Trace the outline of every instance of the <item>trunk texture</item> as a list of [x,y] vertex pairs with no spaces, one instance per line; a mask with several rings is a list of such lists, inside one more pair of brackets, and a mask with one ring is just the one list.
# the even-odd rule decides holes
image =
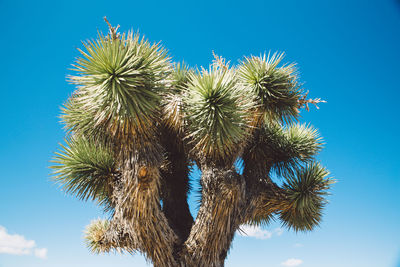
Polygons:
[[246,164],[243,175],[238,174],[236,170],[232,167],[219,166],[208,164],[201,165],[201,179],[202,195],[201,203],[197,216],[194,222],[189,210],[187,199],[187,193],[189,188],[188,171],[188,161],[183,150],[178,150],[175,143],[164,140],[165,155],[166,161],[148,160],[142,157],[144,153],[134,153],[131,159],[126,161],[121,168],[121,176],[117,180],[114,187],[113,199],[115,206],[113,217],[110,228],[104,236],[103,240],[105,246],[112,248],[120,248],[132,253],[138,251],[142,253],[157,267],[222,267],[226,258],[236,231],[241,224],[267,216],[274,210],[278,210],[277,199],[281,191],[268,177],[269,170],[262,166],[254,166]]
[[187,197],[190,188],[189,181],[189,163],[187,158],[187,154],[184,149],[181,139],[177,138],[175,134],[171,133],[169,129],[164,128],[162,136],[162,144],[165,150],[165,155],[166,159],[164,165],[161,169],[161,198],[163,205],[162,210],[166,217],[170,226],[179,238],[180,243],[176,245],[175,254],[180,250],[183,243],[188,237],[193,223],[193,218],[190,212]]
[[117,197],[117,202],[113,219],[123,226],[134,238],[138,250],[144,253],[153,262],[154,266],[177,266],[174,256],[174,248],[176,243],[178,243],[178,237],[170,227],[167,219],[161,209],[159,187],[160,189],[160,181],[159,164],[157,167],[157,162],[151,162],[141,159],[142,153],[133,153],[134,160],[128,160],[123,167],[122,174],[122,188],[120,193]]
[[241,221],[241,211],[243,206],[245,193],[245,184],[243,179],[236,171],[231,169],[227,170],[222,168],[205,166],[202,169],[202,176],[201,180],[202,190],[202,194],[201,205],[197,217],[181,254],[182,255],[181,266],[191,266],[218,267],[223,265],[235,233],[239,226]]

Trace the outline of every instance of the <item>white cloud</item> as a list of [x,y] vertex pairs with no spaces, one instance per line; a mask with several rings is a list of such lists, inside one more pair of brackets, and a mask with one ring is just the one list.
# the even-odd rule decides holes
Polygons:
[[281,236],[283,233],[283,229],[281,228],[276,228],[274,231],[274,232],[277,236]]
[[239,235],[246,237],[253,237],[259,239],[268,239],[272,237],[274,235],[278,236],[282,235],[283,231],[281,228],[276,228],[272,231],[264,230],[259,226],[253,226],[246,224],[240,226],[240,230],[238,232]]
[[0,226],[0,253],[12,254],[17,255],[22,255],[29,254],[32,248],[35,247],[35,241],[31,240],[26,240],[23,236],[19,235],[9,235],[4,227]]
[[240,227],[241,231],[239,231],[239,233],[241,236],[254,237],[258,239],[268,239],[272,237],[272,232],[266,231],[268,230],[263,230],[258,226],[243,225],[241,226]]
[[36,244],[34,240],[26,240],[24,236],[16,234],[12,235],[8,234],[6,228],[0,226],[0,254],[24,255],[29,255],[33,252],[36,257],[43,259],[47,257],[47,248],[36,248]]
[[294,243],[294,247],[299,248],[304,246],[304,245],[300,243],[296,243],[295,245]]
[[35,256],[42,259],[46,259],[47,257],[47,250],[48,252],[47,248],[38,248],[34,250],[34,252]]
[[286,266],[292,267],[293,266],[298,266],[302,264],[304,262],[300,259],[297,259],[291,258],[281,263],[281,265]]

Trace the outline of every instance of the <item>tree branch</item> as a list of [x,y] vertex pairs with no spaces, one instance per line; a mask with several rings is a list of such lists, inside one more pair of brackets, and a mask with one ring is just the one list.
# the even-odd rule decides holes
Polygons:
[[309,92],[308,90],[298,101],[298,107],[299,109],[305,107],[306,110],[309,111],[309,107],[308,104],[312,104],[318,109],[319,109],[318,104],[321,103],[325,103],[328,101],[323,100],[320,98],[311,99],[307,99],[307,96]]
[[317,163],[311,163],[293,173],[288,173],[284,184],[282,188],[276,185],[268,176],[269,170],[261,165],[254,165],[248,164],[245,169],[244,174],[246,181],[246,192],[247,200],[246,209],[243,216],[243,223],[253,223],[257,224],[264,223],[268,223],[273,214],[277,214],[282,221],[283,225],[290,229],[297,231],[307,231],[311,230],[320,223],[322,215],[322,209],[326,203],[325,196],[333,181],[328,177],[329,173],[327,170]]
[[226,62],[225,57],[224,59],[221,55],[221,57],[214,53],[216,52],[212,51],[213,56],[214,58],[213,63],[219,67],[225,70],[228,70],[229,68],[230,61]]
[[238,174],[235,170],[220,168],[213,166],[201,166],[202,174],[201,180],[202,190],[202,196],[201,205],[196,219],[185,245],[182,255],[184,262],[190,263],[190,266],[202,266],[207,267],[222,266],[235,233],[238,228],[241,221],[240,216],[244,198],[245,188],[243,177]]
[[104,220],[100,220],[94,221],[87,227],[86,234],[86,242],[88,246],[93,252],[98,253],[103,253],[112,251],[112,250],[120,252],[124,250],[132,254],[136,252],[140,248],[136,237],[130,226],[130,224],[125,221],[117,220],[113,219],[111,222]]
[[118,25],[115,27],[112,26],[107,19],[105,15],[103,18],[107,24],[109,28],[109,34],[112,39],[115,40],[120,37],[120,33],[119,35],[118,30],[119,29],[120,25]]
[[245,224],[249,223],[252,224],[259,224],[268,223],[271,219],[273,214],[281,211],[283,207],[289,204],[284,193],[284,190],[271,181],[265,182],[259,181],[257,186],[253,187],[251,191],[246,192],[247,196],[248,194],[246,209],[244,213],[242,223]]
[[190,189],[189,180],[189,163],[186,152],[183,146],[182,139],[178,137],[169,129],[165,127],[161,131],[162,144],[166,152],[166,159],[161,170],[161,198],[163,205],[162,209],[171,227],[180,239],[181,243],[178,246],[179,248],[189,235],[193,222],[193,218],[190,212],[187,200],[187,194]]
[[[160,176],[159,169],[161,160],[157,162],[146,160],[146,149],[143,150],[132,152],[131,158],[124,163],[121,167],[122,171],[122,179],[120,183],[119,190],[114,190],[117,201],[113,220],[125,223],[125,227],[135,234],[139,250],[143,252],[153,262],[155,266],[176,266],[173,248],[178,241],[178,237],[170,227],[166,218],[161,210],[159,189],[160,185]],[[147,150],[155,148],[148,147]]]
[[263,223],[268,223],[274,213],[279,209],[279,205],[284,198],[282,189],[273,182],[269,177],[269,173],[271,169],[270,163],[269,166],[266,161],[256,162],[244,157],[244,170],[243,175],[246,182],[246,207],[243,211],[242,220],[241,224],[252,223],[260,224]]

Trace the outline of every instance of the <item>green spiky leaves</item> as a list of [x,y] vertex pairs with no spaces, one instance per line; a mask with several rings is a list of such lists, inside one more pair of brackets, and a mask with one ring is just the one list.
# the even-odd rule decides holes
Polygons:
[[112,186],[113,176],[117,175],[116,164],[112,152],[106,147],[99,145],[95,145],[82,137],[72,137],[66,140],[66,145],[61,145],[62,149],[57,153],[53,159],[54,179],[66,192],[74,195],[83,200],[97,200],[100,204],[104,204],[108,209],[110,206],[110,199],[112,191]]
[[284,127],[277,123],[271,123],[265,122],[256,132],[254,138],[249,144],[248,148],[245,152],[245,156],[250,160],[264,162],[271,167],[277,174],[281,176],[289,172],[292,172],[303,164],[311,161],[318,152],[322,149],[323,141],[316,129],[305,124],[294,124]]
[[245,59],[239,67],[238,73],[241,80],[245,87],[249,88],[251,92],[255,95],[257,101],[260,106],[260,111],[265,119],[272,121],[278,120],[291,121],[297,117],[298,113],[298,101],[301,96],[300,86],[297,80],[295,64],[286,65],[278,67],[283,58],[284,54],[279,54],[275,53],[272,55],[257,57],[253,56]]
[[213,66],[208,70],[203,70],[199,73],[192,75],[186,92],[184,96],[185,113],[189,124],[189,137],[194,147],[194,152],[210,160],[232,160],[232,156],[236,154],[248,132],[248,112],[254,104],[237,81],[235,74],[231,69],[220,68]]
[[189,69],[189,67],[183,63],[182,64],[178,63],[179,64],[175,64],[172,72],[170,76],[170,83],[167,90],[164,95],[162,99],[163,115],[163,120],[166,126],[171,129],[178,133],[182,133],[184,129],[184,114],[182,109],[183,105],[182,100],[182,94],[187,88],[190,81],[190,77],[193,75],[193,71]]
[[177,63],[176,65],[175,63],[173,70],[171,74],[171,82],[170,89],[174,91],[175,92],[181,92],[186,89],[189,83],[191,75],[195,74],[194,73],[193,70],[189,69],[189,67],[184,63]]
[[164,49],[158,45],[152,45],[137,34],[128,33],[127,35],[123,34],[120,38],[109,38],[100,34],[97,40],[84,43],[86,51],[81,51],[82,57],[77,59],[75,69],[77,76],[70,76],[70,80],[78,86],[78,90],[65,106],[63,117],[67,127],[75,132],[92,136],[101,132],[119,138],[131,136],[146,135],[158,114],[160,99],[160,92],[165,87],[163,83],[170,71],[170,65],[169,60]]
[[274,153],[272,157],[273,161],[272,167],[278,175],[282,175],[288,172],[290,172],[297,168],[302,164],[311,161],[314,157],[323,147],[323,141],[316,129],[311,126],[304,124],[295,124],[283,129],[282,132],[274,132],[278,135],[273,136],[270,148]]
[[94,253],[101,253],[110,251],[113,247],[112,247],[106,242],[104,242],[104,236],[110,226],[110,222],[107,220],[96,219],[98,220],[93,220],[86,228],[84,234],[84,238],[87,246],[93,254]]
[[334,182],[331,178],[328,177],[329,173],[324,167],[317,163],[310,163],[295,173],[288,176],[283,186],[286,192],[287,200],[287,207],[280,212],[279,216],[285,226],[296,231],[302,231],[311,230],[320,223],[322,215],[322,210],[326,203],[324,196],[328,195],[327,191]]

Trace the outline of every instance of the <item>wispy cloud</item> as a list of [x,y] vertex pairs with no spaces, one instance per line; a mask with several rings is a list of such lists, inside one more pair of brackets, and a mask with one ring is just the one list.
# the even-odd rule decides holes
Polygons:
[[300,243],[297,243],[293,245],[295,246],[293,247],[298,248],[305,246],[304,245]]
[[291,258],[281,263],[282,266],[286,266],[290,267],[302,265],[301,264],[304,262],[300,259]]
[[246,224],[240,226],[241,231],[238,231],[239,235],[247,237],[253,237],[259,239],[268,239],[275,235],[279,236],[282,235],[283,231],[281,228],[277,228],[272,231],[264,230],[259,226],[254,226],[246,225]]
[[12,235],[8,234],[6,228],[0,226],[0,254],[24,255],[29,255],[33,253],[36,257],[43,259],[47,258],[47,248],[37,248],[34,240],[26,240],[24,236],[16,234]]
[[283,229],[281,228],[276,228],[275,227],[274,232],[277,236],[281,236],[283,233]]
[[47,257],[47,252],[48,252],[47,248],[38,248],[34,250],[34,255],[39,258],[44,259],[48,258]]

